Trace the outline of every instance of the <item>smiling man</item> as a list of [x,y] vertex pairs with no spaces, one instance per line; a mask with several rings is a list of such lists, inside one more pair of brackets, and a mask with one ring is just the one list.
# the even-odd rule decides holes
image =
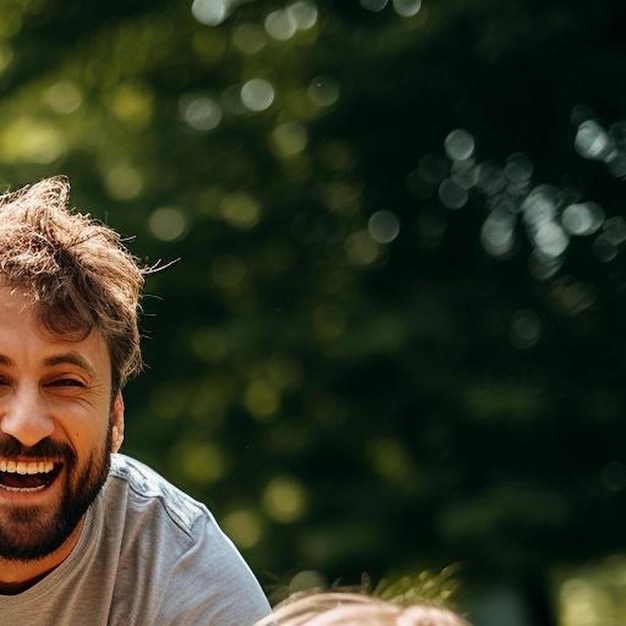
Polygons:
[[247,626],[269,613],[269,605],[256,579],[205,506],[181,492],[143,464],[119,453],[125,427],[122,388],[141,365],[138,316],[144,273],[112,229],[66,207],[70,185],[59,176],[0,197],[0,624],[21,623],[31,626],[83,624]]

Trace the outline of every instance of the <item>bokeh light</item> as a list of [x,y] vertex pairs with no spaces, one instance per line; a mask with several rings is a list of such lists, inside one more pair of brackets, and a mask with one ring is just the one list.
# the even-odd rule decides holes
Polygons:
[[422,0],[392,0],[392,4],[397,14],[403,17],[411,17],[417,15],[420,10],[422,6]]
[[315,4],[306,0],[299,0],[289,5],[286,9],[296,25],[297,30],[308,30],[316,25],[318,18],[318,10]]
[[280,406],[281,399],[279,391],[270,379],[256,378],[251,381],[245,390],[243,399],[244,405],[250,414],[256,419],[262,422],[274,419]]
[[602,126],[594,120],[586,120],[580,124],[576,133],[574,145],[579,154],[583,157],[588,159],[605,160],[609,158],[616,152],[611,138]]
[[270,107],[274,101],[275,94],[272,84],[267,80],[259,78],[253,78],[245,83],[241,89],[241,100],[245,107],[251,111],[258,112],[264,111]]
[[178,239],[185,233],[187,226],[187,221],[185,216],[181,210],[173,207],[163,207],[155,210],[150,216],[148,222],[149,227],[153,235],[158,239],[165,241],[174,241]]
[[277,126],[272,132],[272,139],[275,150],[280,157],[289,158],[298,155],[306,148],[308,142],[307,129],[303,123],[296,121],[285,122]]
[[338,83],[332,77],[325,75],[320,75],[313,79],[308,86],[307,92],[311,100],[317,105],[321,107],[330,107],[338,101],[340,93],[340,88]]
[[0,159],[5,162],[13,161],[26,163],[49,164],[62,156],[67,147],[65,137],[57,126],[51,123],[34,118],[15,116],[0,128]]
[[529,309],[520,309],[514,313],[511,319],[509,336],[513,345],[521,349],[528,349],[535,345],[540,339],[542,330],[541,320],[535,312]]
[[180,445],[175,448],[172,456],[180,466],[184,479],[198,486],[205,486],[213,484],[222,478],[226,470],[227,465],[226,460],[220,448],[210,442],[194,441],[184,441],[184,445]]
[[360,5],[365,9],[374,12],[378,12],[384,9],[388,3],[388,0],[360,0]]
[[234,4],[233,0],[193,0],[191,8],[192,15],[199,23],[212,26],[216,26],[224,21],[230,13]]
[[562,225],[569,234],[579,236],[592,234],[602,227],[604,220],[604,212],[601,206],[596,203],[590,202],[574,203],[566,207],[563,211],[561,218]]
[[438,191],[439,198],[443,205],[450,209],[458,209],[466,205],[469,197],[467,190],[452,178],[445,178],[439,186]]
[[481,241],[484,248],[489,254],[495,257],[507,257],[513,250],[516,238],[515,235],[516,217],[507,211],[499,210],[493,210],[484,222],[481,229]]
[[265,30],[255,24],[249,23],[242,23],[235,27],[232,34],[232,39],[235,46],[243,52],[250,55],[258,53],[265,47],[267,40]]
[[262,517],[256,510],[250,507],[242,507],[232,511],[224,516],[221,522],[228,535],[239,548],[244,549],[250,549],[259,543],[263,536],[264,528]]
[[380,249],[378,243],[374,241],[367,230],[360,230],[349,235],[346,240],[345,247],[348,259],[355,265],[365,266],[371,264],[379,257]]
[[44,96],[49,107],[59,114],[67,115],[76,111],[82,105],[83,97],[81,90],[76,83],[68,80],[59,80],[46,89]]
[[294,36],[297,30],[297,24],[291,12],[284,9],[281,9],[270,12],[266,17],[264,23],[266,32],[273,38],[280,41],[285,41]]
[[120,161],[110,167],[105,169],[104,176],[104,180],[105,186],[110,196],[116,199],[128,201],[137,198],[143,190],[144,186],[144,178],[140,170],[135,166],[131,164]]
[[223,116],[220,104],[212,98],[207,96],[200,96],[198,97],[188,97],[182,98],[180,104],[181,116],[188,125],[195,130],[200,131],[208,131],[212,130],[218,126]]
[[244,230],[248,230],[256,226],[260,219],[261,215],[261,207],[257,200],[249,194],[240,192],[238,193],[225,194],[221,199],[219,208],[221,217],[231,226],[237,229]]
[[368,231],[373,240],[381,244],[386,244],[395,240],[400,231],[400,222],[396,215],[390,211],[384,210],[380,210],[371,215],[368,221]]
[[475,143],[474,137],[467,130],[457,129],[450,132],[445,139],[444,144],[445,150],[449,158],[456,161],[461,161],[469,158],[474,155]]
[[281,475],[275,477],[268,483],[263,491],[262,498],[263,507],[268,516],[279,523],[288,524],[301,519],[307,510],[309,501],[307,489],[297,478],[287,475]]

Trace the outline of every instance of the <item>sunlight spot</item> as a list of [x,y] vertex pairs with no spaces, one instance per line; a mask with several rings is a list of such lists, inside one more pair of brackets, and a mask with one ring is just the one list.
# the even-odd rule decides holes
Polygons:
[[539,226],[534,234],[534,242],[538,249],[545,255],[556,257],[560,256],[566,249],[569,243],[569,239],[561,227],[557,224],[553,222],[544,222]]
[[450,159],[457,161],[461,161],[469,158],[473,155],[475,147],[475,141],[473,135],[467,131],[460,129],[455,129],[448,134],[444,141],[444,146],[446,153]]
[[566,231],[571,234],[580,236],[593,234],[601,227],[604,221],[604,212],[601,206],[592,202],[575,203],[568,206],[564,209],[561,217],[561,221]]
[[184,476],[197,485],[206,486],[217,482],[224,474],[226,467],[226,463],[223,455],[219,449],[213,444],[205,442],[187,442],[184,446],[184,453],[175,455],[181,460],[181,469]]
[[400,231],[400,222],[395,214],[386,210],[381,210],[374,213],[368,220],[368,231],[373,240],[380,244],[386,244],[392,242],[398,235]]
[[290,594],[308,590],[325,588],[327,585],[327,581],[324,575],[320,572],[313,570],[303,570],[294,575],[289,583],[289,592]]
[[296,32],[297,28],[297,24],[291,13],[286,10],[276,10],[267,15],[264,22],[266,32],[275,39],[281,41],[285,41],[291,38]]
[[388,0],[360,0],[361,6],[367,10],[375,12],[381,11],[388,4]]
[[104,180],[107,190],[112,197],[121,200],[130,200],[138,197],[143,190],[144,186],[144,182],[143,177],[136,167],[122,163],[118,163],[107,170],[104,176]]
[[158,239],[165,241],[173,241],[181,237],[185,231],[187,226],[187,221],[183,212],[178,209],[169,207],[164,207],[155,210],[150,216],[148,222],[149,227],[153,235]]
[[391,438],[375,440],[369,447],[368,454],[371,463],[375,471],[380,475],[388,479],[401,481],[406,478],[410,471],[411,462],[410,455],[400,441]]
[[146,125],[151,118],[153,110],[153,95],[150,89],[138,84],[121,84],[110,95],[109,106],[116,117],[122,121],[135,126],[142,127]]
[[339,84],[332,78],[328,76],[318,76],[311,81],[308,87],[307,92],[310,99],[318,106],[327,107],[336,103],[339,98],[340,92]]
[[229,225],[242,230],[248,230],[256,226],[259,221],[261,212],[259,202],[251,196],[242,192],[224,195],[220,204],[220,213],[222,217]]
[[306,30],[311,28],[316,24],[318,17],[318,11],[316,5],[306,0],[298,0],[287,7],[287,11],[295,23],[298,30]]
[[533,165],[530,159],[523,153],[513,153],[507,158],[507,162],[504,169],[504,173],[508,180],[514,183],[521,183],[529,181],[533,172]]
[[279,156],[286,158],[292,157],[300,153],[306,148],[308,140],[307,131],[306,127],[300,122],[294,120],[289,122],[285,122],[276,127],[272,132],[272,136],[273,144]]
[[612,156],[615,150],[612,142],[609,136],[603,128],[595,120],[586,120],[580,124],[576,134],[574,144],[577,151],[583,158],[599,160],[604,160]]
[[354,233],[350,234],[346,240],[345,245],[348,259],[356,265],[360,265],[364,266],[373,263],[379,257],[380,251],[379,245],[371,237],[367,231],[361,230]]
[[294,522],[302,518],[305,513],[308,506],[308,494],[303,484],[297,479],[291,476],[283,475],[274,478],[268,483],[263,492],[262,497],[262,502],[265,510],[270,517],[274,520],[281,523],[289,523]]
[[240,508],[225,515],[223,519],[224,529],[228,535],[239,548],[249,549],[258,544],[263,535],[263,523],[261,518],[256,510],[249,508]]
[[256,378],[247,387],[244,393],[243,403],[246,408],[253,417],[260,421],[267,421],[273,419],[280,406],[280,395],[274,385],[268,380],[261,378]]
[[506,257],[513,249],[515,241],[515,228],[516,220],[514,216],[507,211],[499,210],[494,210],[486,219],[481,229],[481,241],[486,252],[492,256],[499,257]]
[[272,84],[266,80],[259,78],[255,78],[246,82],[241,89],[241,100],[245,107],[251,111],[258,112],[268,109],[273,103],[275,94]]
[[49,87],[45,92],[44,96],[47,103],[55,112],[62,114],[70,114],[77,110],[82,103],[83,99],[81,91],[73,82],[66,80],[60,80]]
[[220,105],[214,99],[207,96],[202,97],[186,98],[181,99],[180,108],[182,117],[187,124],[195,130],[202,131],[210,131],[217,127],[222,119],[222,111]]
[[256,54],[265,46],[267,41],[264,30],[255,24],[245,23],[237,26],[234,30],[232,35],[233,43],[238,49],[247,54]]
[[523,201],[521,207],[526,223],[533,228],[537,229],[545,222],[553,221],[556,215],[556,206],[551,189],[544,185],[533,189]]
[[443,205],[450,209],[458,209],[464,206],[468,200],[468,192],[451,178],[446,178],[440,183],[438,190],[439,197]]
[[6,121],[0,131],[0,153],[3,161],[7,162],[12,161],[27,162],[41,164],[47,164],[51,163],[61,156],[66,148],[65,138],[57,128],[51,124],[32,118],[24,117]]
[[514,313],[511,320],[509,334],[512,344],[518,348],[523,349],[527,349],[536,344],[541,335],[541,322],[536,313],[528,309],[521,309]]
[[227,18],[231,11],[232,4],[232,0],[193,0],[191,11],[194,18],[201,24],[213,26],[220,24]]
[[420,11],[422,4],[422,0],[393,0],[393,6],[397,14],[403,17],[411,17],[416,15]]

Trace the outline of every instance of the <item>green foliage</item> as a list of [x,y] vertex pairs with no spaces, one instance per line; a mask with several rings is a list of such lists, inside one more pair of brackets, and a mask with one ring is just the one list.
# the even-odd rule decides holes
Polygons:
[[404,576],[380,581],[372,592],[374,596],[384,600],[392,601],[405,606],[425,603],[443,606],[452,607],[459,588],[459,582],[456,577],[458,573],[454,567],[449,567],[439,572],[435,573],[428,571],[421,572],[416,576]]
[[[148,262],[181,260],[149,280],[144,322],[147,371],[126,390],[128,420],[126,448],[208,503],[262,578],[283,581],[306,569],[344,580],[460,563],[472,580],[532,576],[561,562],[599,557],[620,546],[625,507],[623,319],[624,175],[623,10],[618,2],[426,1],[414,15],[409,2],[151,2],[64,3],[63,10],[49,0],[8,1],[0,34],[0,180],[13,188],[41,177],[65,172],[74,185],[73,201],[133,237],[132,250]],[[216,15],[218,5],[232,9],[228,15]]]

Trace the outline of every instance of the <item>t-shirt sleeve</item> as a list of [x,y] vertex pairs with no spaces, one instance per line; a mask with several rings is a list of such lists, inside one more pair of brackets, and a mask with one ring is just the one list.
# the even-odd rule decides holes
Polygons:
[[[262,589],[251,570],[229,538],[223,533],[211,515],[207,515],[196,521],[193,530],[193,540],[189,548],[178,560],[166,587],[156,622],[160,626],[178,625],[183,626],[251,626],[257,621],[270,613],[270,606]],[[167,550],[167,546],[162,546],[162,550]]]

